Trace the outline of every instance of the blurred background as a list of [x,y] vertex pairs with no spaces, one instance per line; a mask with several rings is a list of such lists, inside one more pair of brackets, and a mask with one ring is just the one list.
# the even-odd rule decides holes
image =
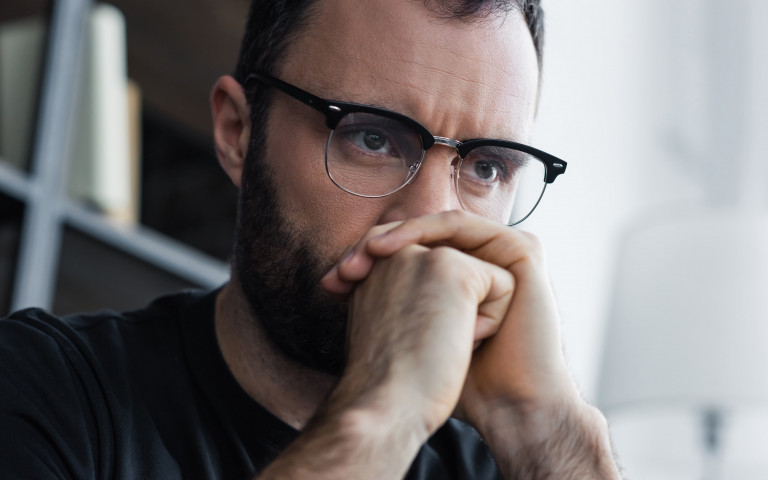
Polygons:
[[768,3],[757,0],[662,0],[581,2],[546,0],[547,27],[544,87],[534,143],[568,160],[568,172],[549,189],[540,208],[525,226],[543,237],[562,316],[567,358],[586,396],[603,408],[611,424],[616,449],[631,479],[768,479],[768,394],[768,357],[768,199]]
[[127,0],[109,4],[82,0],[29,0],[22,2],[2,2],[0,12],[0,244],[0,311],[27,305],[45,305],[57,312],[109,307],[121,310],[141,305],[158,294],[189,286],[215,287],[227,279],[227,259],[231,246],[236,190],[221,172],[214,154],[208,96],[215,79],[234,68],[248,5],[247,0],[175,0],[171,1]]
[[[755,0],[674,0],[575,2],[545,0],[547,26],[543,89],[534,145],[568,160],[568,172],[549,189],[535,215],[523,225],[543,238],[562,317],[566,356],[583,393],[607,413],[620,461],[633,479],[768,479],[768,307],[768,32],[768,4]],[[0,313],[30,305],[43,305],[57,312],[139,306],[161,293],[189,286],[215,287],[226,279],[236,193],[220,170],[213,155],[208,94],[216,78],[234,67],[248,0],[120,0],[109,4],[82,0],[30,0],[0,4]]]

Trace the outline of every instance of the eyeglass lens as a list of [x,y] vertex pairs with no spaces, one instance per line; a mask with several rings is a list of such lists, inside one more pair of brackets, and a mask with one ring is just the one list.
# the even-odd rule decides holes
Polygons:
[[[420,135],[410,127],[395,119],[369,113],[352,113],[343,117],[336,129],[332,130],[326,148],[326,166],[329,176],[336,185],[353,194],[369,197],[380,197],[394,192],[406,185],[416,174],[423,158],[424,152]],[[470,151],[459,163],[457,169],[456,184],[459,200],[466,210],[506,224],[513,225],[525,219],[537,205],[545,189],[546,168],[544,163],[529,154],[511,148],[494,146],[480,146]]]

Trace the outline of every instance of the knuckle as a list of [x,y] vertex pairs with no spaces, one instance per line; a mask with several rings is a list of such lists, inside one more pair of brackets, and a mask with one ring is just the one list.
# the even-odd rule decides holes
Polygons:
[[425,272],[430,278],[465,286],[475,281],[476,272],[475,263],[469,256],[451,247],[444,246],[440,246],[432,249],[428,252]]
[[415,244],[417,245],[409,245],[402,248],[395,252],[389,259],[394,263],[400,265],[408,265],[419,261],[420,257],[422,257],[424,253],[428,253],[428,249],[425,247]]
[[[461,253],[453,248],[445,246],[438,246],[433,248],[424,248],[415,253],[418,255],[419,267],[418,269],[425,279],[434,281],[439,279],[448,280],[460,273],[463,269],[457,267],[461,260]],[[413,262],[413,256],[408,260]]]
[[541,239],[537,236],[529,232],[520,232],[522,236],[527,251],[529,256],[537,260],[542,261],[545,259],[545,250],[544,245]]
[[467,212],[463,210],[449,210],[438,213],[441,219],[449,223],[459,223],[465,220],[468,216]]
[[524,237],[526,241],[529,245],[529,248],[535,249],[539,249],[543,248],[543,244],[540,238],[534,234],[529,232],[522,232]]
[[457,269],[451,268],[458,260],[459,255],[461,255],[459,251],[451,247],[445,246],[438,246],[429,250],[427,257],[430,264],[438,268],[447,268],[451,271]]

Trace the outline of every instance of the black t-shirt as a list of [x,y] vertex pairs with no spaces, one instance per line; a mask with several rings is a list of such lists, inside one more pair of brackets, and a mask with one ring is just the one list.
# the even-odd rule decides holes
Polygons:
[[[216,342],[213,318],[216,293],[184,292],[157,300],[144,309],[125,313],[107,312],[58,318],[37,309],[24,310],[0,321],[0,476],[4,479],[251,479],[298,435],[297,431],[271,414],[244,392],[229,371]],[[473,429],[451,418],[420,451],[406,479],[494,479],[501,478],[486,446]]]

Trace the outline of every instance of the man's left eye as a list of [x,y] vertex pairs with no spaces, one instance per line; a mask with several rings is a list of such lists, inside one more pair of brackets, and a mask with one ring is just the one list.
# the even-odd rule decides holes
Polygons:
[[377,151],[381,150],[388,145],[388,138],[384,135],[379,132],[373,131],[361,131],[362,140],[366,148],[372,151]]
[[476,176],[481,179],[490,182],[492,182],[496,180],[499,173],[497,167],[490,162],[486,161],[480,161],[475,163],[475,168],[474,168]]

